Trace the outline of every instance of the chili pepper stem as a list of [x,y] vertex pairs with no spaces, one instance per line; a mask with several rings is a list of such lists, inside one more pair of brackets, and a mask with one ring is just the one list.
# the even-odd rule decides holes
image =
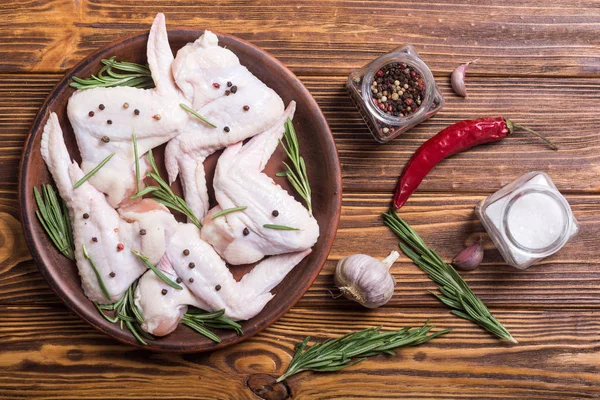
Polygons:
[[518,129],[526,131],[533,134],[545,142],[552,150],[557,151],[558,147],[550,140],[541,134],[529,128],[513,122],[507,119],[506,119],[507,124],[511,132],[515,129]]

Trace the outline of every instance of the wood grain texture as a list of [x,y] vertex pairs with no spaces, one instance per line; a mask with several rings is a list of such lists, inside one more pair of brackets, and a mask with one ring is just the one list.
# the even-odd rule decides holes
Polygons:
[[[293,344],[308,335],[324,338],[379,324],[389,328],[420,324],[430,317],[438,326],[455,328],[452,333],[420,347],[403,349],[395,357],[378,357],[336,374],[301,373],[289,379],[285,388],[297,399],[579,399],[600,398],[600,137],[600,37],[600,6],[597,1],[440,0],[435,3],[415,0],[348,1],[221,1],[209,4],[195,1],[7,0],[0,5],[0,212],[0,235],[6,235],[0,253],[10,256],[0,267],[0,398],[80,399],[85,398],[158,398],[259,399],[246,385],[250,377],[281,374],[291,358]],[[19,218],[16,197],[19,160],[27,132],[40,105],[65,70],[100,47],[120,37],[146,30],[156,12],[166,12],[169,27],[209,28],[239,36],[268,51],[293,70],[317,99],[333,131],[342,164],[344,191],[342,217],[333,250],[320,276],[296,307],[262,334],[228,349],[201,355],[158,355],[124,346],[95,331],[64,308],[26,255],[14,221]],[[521,343],[514,347],[498,341],[468,322],[452,317],[440,303],[425,292],[436,286],[404,256],[391,268],[398,284],[390,304],[369,312],[344,299],[331,298],[332,276],[337,259],[359,251],[381,258],[397,245],[395,237],[382,225],[378,215],[388,207],[400,170],[417,147],[438,131],[455,121],[487,115],[504,115],[548,135],[562,148],[556,154],[525,133],[453,157],[434,169],[401,213],[446,260],[484,232],[473,211],[473,206],[490,193],[529,170],[546,170],[565,194],[583,228],[579,236],[556,255],[523,272],[507,267],[486,239],[485,264],[463,276]],[[446,107],[435,117],[385,146],[374,142],[343,88],[348,72],[403,43],[412,42],[432,69],[446,99]],[[471,66],[467,77],[468,99],[460,99],[451,93],[447,75],[457,64],[478,57],[480,62]]]
[[[380,324],[389,329],[419,325],[431,317],[439,327],[452,327],[454,331],[424,346],[400,349],[394,357],[378,356],[337,374],[304,373],[290,378],[287,383],[294,398],[354,398],[358,392],[366,399],[409,398],[463,399],[467,387],[471,398],[528,399],[594,398],[600,395],[600,350],[597,340],[600,323],[592,311],[581,311],[576,315],[562,311],[502,311],[496,313],[521,343],[517,348],[498,341],[468,322],[453,317],[443,310],[422,309],[418,310],[381,309],[368,312],[296,307],[263,333],[238,345],[208,354],[188,355],[155,354],[120,345],[94,330],[61,308],[34,306],[0,306],[0,364],[4,378],[2,396],[74,399],[84,396],[100,395],[105,398],[167,398],[256,399],[245,384],[249,376],[262,373],[279,376],[291,359],[293,344],[308,335],[321,339],[332,337],[357,329]],[[24,326],[23,319],[32,323]]]

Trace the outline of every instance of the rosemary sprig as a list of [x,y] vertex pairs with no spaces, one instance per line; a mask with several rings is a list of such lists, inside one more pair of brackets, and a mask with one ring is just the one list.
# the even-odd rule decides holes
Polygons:
[[223,316],[225,309],[210,313],[207,313],[199,309],[194,308],[190,308],[183,318],[181,323],[187,326],[217,343],[221,342],[220,337],[208,329],[206,328],[231,329],[235,330],[238,335],[241,335],[243,332],[240,324],[228,318]]
[[182,103],[180,103],[180,107],[194,116],[199,119],[206,124],[214,128],[218,127],[212,123],[202,116],[196,111],[193,109]]
[[95,167],[83,177],[74,184],[73,188],[77,188],[79,187],[90,178],[100,170],[105,164],[109,162],[111,158],[116,154],[113,152],[103,160]]
[[150,269],[163,281],[168,285],[175,289],[180,290],[184,288],[173,281],[167,276],[163,273],[154,265],[149,261],[149,259],[137,251],[132,249],[131,252],[134,254]]
[[[108,321],[112,323],[119,323],[122,330],[124,325],[142,345],[147,345],[147,342],[143,339],[154,340],[153,336],[144,331],[141,327],[141,323],[143,323],[144,319],[140,311],[134,302],[134,294],[138,284],[138,280],[135,280],[130,286],[121,299],[115,303],[111,304],[94,304],[101,315]],[[114,316],[112,317],[108,316],[104,311],[114,311]]]
[[382,354],[394,355],[394,349],[405,346],[413,346],[422,344],[438,336],[448,333],[450,329],[444,330],[429,334],[433,326],[429,325],[428,319],[423,326],[419,328],[408,327],[395,331],[381,332],[381,326],[374,328],[369,328],[334,339],[329,339],[321,343],[315,343],[310,348],[305,349],[310,337],[306,338],[295,346],[295,353],[286,372],[276,380],[280,382],[297,373],[308,370],[320,372],[330,372],[337,371],[360,362],[371,356]]
[[71,223],[65,203],[56,194],[52,186],[48,184],[41,186],[43,197],[39,193],[38,189],[34,186],[34,195],[38,209],[35,213],[45,231],[57,249],[67,258],[74,260],[74,246]]
[[136,185],[136,192],[137,194],[140,190],[140,170],[138,152],[137,141],[135,132],[132,132],[132,140],[134,153],[135,163]]
[[[154,87],[154,83],[152,79],[150,70],[147,66],[129,62],[124,62],[116,61],[114,56],[109,59],[101,59],[103,66],[97,74],[85,79],[73,77],[70,86],[80,90],[83,90],[100,87],[105,87],[128,86],[140,88],[150,88]],[[117,70],[125,73],[114,72]]]
[[311,190],[308,179],[304,160],[299,153],[299,145],[297,136],[291,120],[289,117],[286,121],[284,126],[285,130],[284,135],[285,143],[280,139],[280,143],[291,162],[291,166],[284,162],[283,163],[287,170],[276,174],[278,176],[286,176],[288,180],[297,192],[305,201],[309,212],[312,216]]
[[234,212],[242,211],[247,209],[247,206],[238,206],[240,207],[235,207],[222,210],[214,214],[212,217],[213,221],[215,219]]
[[393,210],[388,213],[383,213],[384,223],[402,240],[399,244],[401,250],[437,284],[441,294],[430,292],[443,303],[452,309],[452,313],[457,316],[471,321],[498,337],[513,343],[517,343],[506,328],[494,317],[482,301],[472,291],[468,285],[461,277],[452,266],[444,262],[437,253],[427,247],[423,240],[412,227],[399,217]]
[[277,230],[290,230],[297,231],[301,229],[297,228],[281,225],[271,224],[264,224],[263,227],[265,228]]
[[202,228],[202,224],[182,198],[176,195],[165,181],[161,177],[151,150],[148,151],[148,160],[152,167],[153,171],[148,173],[147,176],[153,179],[157,182],[158,186],[148,186],[131,197],[131,199],[138,198],[147,194],[152,194],[155,200],[160,203],[171,209],[179,212],[187,216],[193,224],[197,226],[200,230]]
[[86,249],[85,245],[82,244],[82,249],[84,258],[89,262],[95,274],[102,292],[106,299],[109,300],[111,299],[110,295],[98,270],[89,254]]

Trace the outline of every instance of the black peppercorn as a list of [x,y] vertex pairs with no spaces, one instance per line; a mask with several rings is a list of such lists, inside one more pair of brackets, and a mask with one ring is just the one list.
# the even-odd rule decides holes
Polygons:
[[161,295],[165,295],[169,292],[168,291],[167,289],[162,289],[161,293],[163,294]]
[[230,90],[227,90],[223,93],[227,96],[229,96],[231,92]]
[[184,248],[183,253],[184,256],[188,256],[190,253],[191,252],[187,249],[185,249]]
[[227,126],[226,125],[223,129],[223,131],[227,133],[230,132],[230,128]]
[[221,285],[216,285],[215,288],[216,291],[220,291],[221,287]]
[[89,111],[88,115],[89,117],[93,117],[95,115],[94,111]]
[[105,143],[109,143],[110,142],[110,138],[107,136],[103,136],[101,140],[101,141]]
[[99,104],[98,108],[101,110],[104,110],[105,108],[104,104]]
[[112,120],[108,119],[110,120],[107,120],[107,124],[111,125],[112,124]]
[[189,282],[192,283],[194,282],[194,279],[193,278],[189,278]]
[[237,92],[238,88],[235,84],[234,86],[232,86],[230,90],[231,92],[231,93],[235,94]]
[[182,281],[183,280],[179,277],[176,278],[176,283],[181,283]]
[[272,216],[275,217],[277,217],[279,214],[278,210],[273,210],[272,212]]
[[190,269],[191,269],[195,268],[195,264],[194,262],[190,262],[188,265]]
[[141,229],[139,232],[140,236],[141,234],[142,236],[147,234],[146,230],[145,229]]
[[116,273],[114,272],[110,272],[109,276],[112,278],[114,278],[116,275]]
[[98,238],[96,237],[92,237],[92,242],[98,242]]
[[84,213],[83,215],[83,219],[88,219],[90,217],[88,213]]
[[125,102],[123,105],[124,110],[125,109],[129,108],[129,103]]
[[244,111],[249,111],[250,107],[248,105],[244,105],[243,108]]
[[136,116],[140,114],[140,112],[137,108],[136,110],[135,108],[134,113]]
[[248,228],[246,227],[245,229],[244,227],[243,234],[245,236],[249,235],[250,232]]
[[228,81],[227,83],[227,87],[231,87],[233,85],[232,82]]

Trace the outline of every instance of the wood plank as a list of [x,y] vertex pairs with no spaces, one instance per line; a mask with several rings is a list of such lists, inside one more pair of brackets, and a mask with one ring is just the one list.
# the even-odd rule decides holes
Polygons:
[[[473,211],[474,205],[483,199],[482,195],[462,194],[427,195],[417,194],[402,211],[402,215],[444,259],[449,260],[466,245],[477,239],[480,235],[485,238],[486,253],[483,265],[476,270],[462,273],[473,289],[489,306],[499,309],[518,308],[555,309],[600,307],[600,263],[596,260],[599,249],[597,239],[600,235],[600,207],[597,196],[581,195],[568,195],[567,199],[581,225],[581,232],[558,253],[535,266],[523,271],[506,266],[488,238]],[[387,209],[390,199],[387,195],[344,192],[342,218],[334,246],[323,271],[299,303],[303,307],[354,307],[353,303],[344,299],[332,299],[331,291],[335,292],[332,276],[338,259],[351,254],[365,253],[381,259],[397,246],[397,238],[382,224],[380,213]],[[41,276],[32,261],[11,266],[0,278],[0,304],[26,304],[39,303],[60,304],[58,300]],[[443,309],[442,305],[426,291],[435,289],[435,284],[403,255],[391,270],[397,282],[395,294],[387,307],[431,307]]]
[[600,350],[598,346],[600,323],[593,311],[508,311],[497,313],[520,343],[517,347],[497,340],[470,323],[441,311],[382,309],[358,312],[329,308],[319,310],[296,307],[264,332],[245,342],[210,354],[183,355],[150,353],[122,345],[96,332],[72,315],[59,308],[0,306],[0,365],[4,374],[0,384],[0,393],[7,398],[32,397],[43,399],[73,399],[85,396],[109,398],[221,398],[256,399],[246,385],[247,379],[254,374],[281,375],[290,361],[294,344],[308,335],[322,339],[380,324],[389,329],[420,325],[429,317],[438,327],[453,327],[454,331],[422,346],[402,349],[394,356],[379,356],[335,374],[305,372],[290,378],[287,383],[294,398],[352,398],[359,392],[365,392],[364,398],[509,399],[552,399],[593,398],[600,395]]
[[270,52],[298,73],[323,74],[342,70],[346,73],[365,64],[377,56],[407,42],[414,44],[435,72],[449,72],[458,63],[481,56],[481,61],[474,70],[506,75],[596,75],[600,74],[597,30],[600,11],[594,1],[579,1],[575,3],[564,0],[552,2],[533,1],[526,5],[521,2],[496,0],[484,3],[473,0],[444,0],[431,3],[390,0],[376,2],[327,0],[316,3],[306,0],[283,6],[278,1],[242,2],[220,2],[199,7],[197,2],[158,0],[134,3],[124,0],[103,1],[91,0],[69,1],[63,0],[41,1],[10,0],[4,2],[0,12],[2,20],[11,22],[0,26],[0,53],[11,55],[0,59],[0,71],[63,71],[96,49],[120,37],[148,30],[154,15],[159,12],[166,12],[169,27],[206,28],[229,33],[248,40]]
[[[600,79],[506,78],[469,77],[469,98],[460,99],[453,95],[446,80],[438,79],[448,103],[437,116],[390,143],[382,145],[375,142],[343,88],[345,76],[312,77],[303,75],[301,79],[319,102],[333,131],[342,164],[344,190],[393,192],[403,166],[419,145],[443,128],[459,120],[489,115],[504,115],[539,131],[554,140],[561,148],[558,152],[549,151],[540,141],[528,134],[519,132],[501,142],[477,147],[443,162],[430,173],[419,188],[419,192],[459,191],[491,193],[530,170],[548,171],[561,191],[576,193],[600,193],[600,137],[596,127],[600,125],[600,114],[593,111],[600,109]],[[45,96],[59,79],[59,75],[1,74],[0,82],[0,172],[4,178],[0,183],[0,199],[10,199],[14,196],[22,147],[30,125]]]

